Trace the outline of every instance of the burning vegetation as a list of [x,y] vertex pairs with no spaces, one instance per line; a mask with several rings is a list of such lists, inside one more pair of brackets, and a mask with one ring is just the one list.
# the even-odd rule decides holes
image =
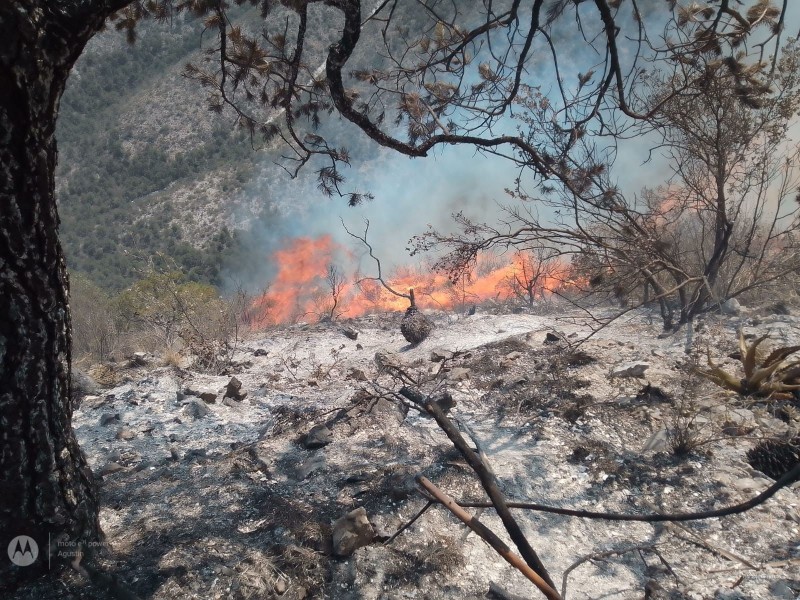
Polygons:
[[[421,265],[399,267],[385,281],[361,275],[356,267],[346,273],[340,263],[356,264],[356,257],[350,250],[335,242],[329,234],[316,238],[300,237],[291,240],[271,256],[277,270],[266,292],[256,298],[251,307],[252,323],[257,327],[264,327],[306,319],[334,319],[341,316],[354,317],[385,311],[398,312],[414,309],[467,310],[472,306],[486,302],[518,302],[531,306],[568,286],[571,272],[570,266],[552,259],[548,261],[530,253],[518,252],[509,257],[488,254],[480,257],[472,268],[454,275],[435,268]],[[392,290],[416,290],[413,304],[407,295]]]

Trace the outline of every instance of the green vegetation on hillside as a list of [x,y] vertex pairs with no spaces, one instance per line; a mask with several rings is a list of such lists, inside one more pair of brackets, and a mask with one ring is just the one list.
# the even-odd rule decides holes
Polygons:
[[200,144],[170,155],[161,140],[171,132],[187,126],[183,123],[164,123],[156,136],[123,125],[123,117],[132,110],[129,104],[133,97],[146,92],[163,78],[165,73],[191,60],[202,36],[200,23],[182,22],[168,28],[157,26],[143,28],[135,45],[122,44],[108,49],[99,45],[82,56],[62,101],[58,132],[60,154],[58,182],[62,237],[71,271],[86,273],[90,279],[105,289],[119,290],[133,282],[141,261],[158,253],[169,255],[186,275],[194,281],[220,284],[220,271],[226,256],[237,244],[238,236],[221,223],[200,242],[187,238],[175,221],[192,225],[195,216],[183,213],[160,193],[177,183],[189,183],[210,172],[220,171],[230,180],[224,197],[217,199],[221,206],[251,178],[257,157],[246,135],[234,130],[229,123],[218,121]]

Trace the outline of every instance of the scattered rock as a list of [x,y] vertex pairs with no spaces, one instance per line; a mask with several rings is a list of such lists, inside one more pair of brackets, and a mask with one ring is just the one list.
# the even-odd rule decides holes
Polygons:
[[197,400],[197,399],[191,398],[184,407],[184,413],[196,419],[202,418],[212,413],[211,409],[203,402]]
[[323,454],[319,453],[303,461],[294,469],[293,476],[295,480],[301,481],[307,478],[312,473],[324,469],[326,466],[326,460]]
[[363,381],[367,381],[368,379],[366,375],[363,370],[353,367],[349,369],[348,373],[345,378],[346,380]]
[[287,583],[283,578],[278,578],[274,584],[274,590],[276,594],[281,595],[285,594],[288,588]]
[[223,400],[222,404],[228,407],[232,408],[236,408],[239,406],[239,402],[230,397],[226,396]]
[[185,460],[190,460],[194,458],[207,458],[208,454],[206,448],[195,448],[187,451],[185,455]]
[[225,391],[224,397],[233,399],[239,401],[241,401],[245,399],[247,395],[247,391],[242,391],[242,382],[235,377],[231,377],[231,378],[226,386]]
[[326,425],[317,425],[312,428],[307,435],[303,443],[303,446],[308,449],[315,449],[320,448],[329,444],[333,441],[333,436],[331,431]]
[[101,416],[99,422],[101,426],[107,426],[113,423],[119,422],[121,419],[120,413],[106,413]]
[[408,369],[408,367],[396,353],[382,351],[378,351],[375,356],[374,360],[379,373],[390,373],[396,371],[400,371]]
[[644,445],[641,451],[642,453],[651,451],[656,452],[666,450],[668,446],[668,435],[666,429],[661,429],[653,434]]
[[786,580],[778,580],[771,583],[769,587],[770,592],[773,594],[773,597],[781,600],[795,600],[797,597],[795,592],[788,584]]
[[644,362],[634,362],[622,365],[613,369],[611,373],[612,377],[623,378],[640,378],[644,376],[645,371],[649,368],[649,364]]
[[147,365],[149,361],[145,352],[134,352],[128,359],[128,368],[138,367],[142,367]]
[[199,388],[187,387],[182,390],[183,397],[190,396],[201,398],[204,402],[211,403],[215,403],[219,393],[205,387]]
[[258,348],[253,352],[253,356],[259,357],[263,357],[268,356],[269,352],[266,350],[262,348]]
[[348,557],[358,548],[368,545],[373,541],[375,534],[374,530],[368,519],[366,511],[362,506],[345,515],[333,523],[332,540],[334,554],[340,557]]
[[130,429],[125,427],[123,427],[118,430],[116,435],[116,439],[121,440],[131,440],[136,437],[136,433]]
[[725,301],[721,303],[720,307],[721,313],[732,316],[737,316],[741,314],[743,308],[739,302],[736,298],[730,298]]
[[449,370],[447,375],[448,379],[455,382],[464,381],[470,378],[470,369],[463,367],[455,367]]
[[345,327],[343,328],[342,329],[342,333],[349,339],[353,340],[353,341],[357,340],[359,333],[358,331],[353,328],[349,327]]
[[125,467],[113,461],[108,461],[99,471],[99,476],[105,476],[121,471],[125,470]]
[[356,345],[356,349],[359,350],[363,350],[363,346],[359,343],[357,344]]
[[205,392],[201,392],[198,397],[207,403],[215,403],[218,395],[213,392],[207,391]]
[[453,353],[447,350],[441,349],[435,349],[431,351],[430,358],[430,362],[440,362],[452,359],[454,355]]
[[80,370],[73,368],[70,377],[71,381],[70,394],[71,401],[74,408],[78,408],[87,397],[96,395],[100,392],[98,385],[92,377]]
[[565,341],[564,335],[558,332],[549,332],[546,334],[543,344],[552,344],[561,342]]

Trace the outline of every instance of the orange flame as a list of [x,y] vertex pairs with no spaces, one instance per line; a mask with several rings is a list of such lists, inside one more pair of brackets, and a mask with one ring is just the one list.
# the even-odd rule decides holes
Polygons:
[[[354,317],[377,312],[406,310],[409,305],[408,297],[392,294],[377,281],[363,278],[359,282],[355,274],[345,275],[336,268],[341,286],[335,308],[329,272],[336,256],[352,259],[351,253],[334,242],[330,235],[314,238],[301,237],[290,240],[284,248],[273,253],[272,258],[278,269],[266,292],[251,305],[252,322],[257,326],[267,326],[310,318],[318,319],[335,312],[335,316]],[[524,283],[530,270],[531,258],[517,253],[512,260],[501,262],[496,258],[480,258],[473,272],[454,283],[442,274],[424,270],[420,267],[402,267],[386,280],[389,286],[400,294],[407,294],[409,289],[414,289],[416,302],[422,308],[446,309],[507,298],[517,293],[523,296],[528,292],[520,291],[520,282]],[[540,298],[568,284],[569,267],[562,262],[554,262],[539,276],[533,291]]]

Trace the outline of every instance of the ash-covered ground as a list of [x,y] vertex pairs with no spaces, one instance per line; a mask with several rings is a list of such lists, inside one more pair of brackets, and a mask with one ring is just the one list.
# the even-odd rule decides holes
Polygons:
[[[144,364],[110,370],[112,384],[85,398],[73,417],[78,439],[100,481],[103,526],[111,552],[107,565],[140,598],[250,599],[255,598],[407,599],[541,598],[529,582],[443,508],[434,506],[391,542],[385,542],[426,505],[414,482],[420,473],[457,500],[486,500],[477,478],[433,420],[402,404],[395,392],[405,384],[430,394],[449,393],[456,402],[449,415],[472,432],[508,499],[571,508],[634,514],[710,510],[744,502],[774,482],[748,463],[747,452],[763,439],[788,439],[797,434],[800,405],[761,398],[741,398],[691,374],[692,360],[704,364],[706,350],[731,373],[739,371],[737,333],[741,327],[748,339],[769,333],[764,349],[800,343],[800,317],[764,311],[706,318],[687,348],[686,332],[660,338],[657,320],[646,310],[632,311],[582,342],[596,324],[577,311],[551,310],[538,314],[490,314],[479,311],[471,316],[429,312],[437,327],[425,342],[410,348],[399,333],[400,315],[374,315],[343,322],[293,325],[253,334],[243,342],[228,373],[214,376],[176,367],[159,366],[156,357],[144,357]],[[571,599],[797,599],[800,591],[800,484],[793,484],[753,510],[734,516],[675,524],[596,521],[520,510],[513,512],[559,588]],[[363,506],[373,540],[344,558],[333,539],[334,521]],[[18,594],[19,598],[104,598],[76,575],[68,573],[55,582],[41,582]],[[513,547],[493,510],[469,509]]]

